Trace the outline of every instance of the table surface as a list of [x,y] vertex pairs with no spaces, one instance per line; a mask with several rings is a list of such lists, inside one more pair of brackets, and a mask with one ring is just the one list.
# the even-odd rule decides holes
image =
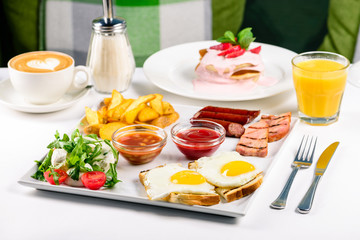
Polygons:
[[[360,239],[360,196],[359,177],[360,161],[358,152],[360,127],[358,123],[360,115],[360,89],[347,83],[339,121],[329,126],[311,126],[300,122],[292,134],[292,139],[300,139],[303,134],[317,135],[319,139],[315,160],[326,146],[335,141],[340,141],[340,145],[318,187],[311,212],[304,215],[297,213],[295,209],[310,185],[313,177],[315,164],[309,169],[299,171],[294,181],[290,192],[286,209],[282,210],[269,209],[269,204],[276,198],[283,187],[291,171],[292,158],[282,157],[275,162],[270,173],[259,190],[245,217],[232,218],[125,202],[93,198],[38,190],[20,185],[17,181],[29,170],[45,151],[44,147],[51,141],[56,130],[60,132],[69,132],[84,114],[84,106],[95,106],[106,96],[91,90],[89,94],[68,109],[52,113],[34,114],[19,112],[0,105],[1,136],[0,141],[0,239],[37,239],[44,236],[48,239],[120,239],[143,239],[147,237],[161,239],[182,239],[186,237],[217,239],[301,239],[305,237],[325,239]],[[181,97],[164,91],[156,87],[145,78],[142,69],[137,68],[131,86],[123,95],[127,98],[152,93],[162,93],[166,100],[174,104],[182,104],[202,107],[208,105],[254,109],[261,109],[263,113],[277,114],[290,111],[297,117],[296,96],[293,90],[266,99],[237,102],[212,102]],[[3,67],[0,71],[0,81],[8,77],[7,69]]]

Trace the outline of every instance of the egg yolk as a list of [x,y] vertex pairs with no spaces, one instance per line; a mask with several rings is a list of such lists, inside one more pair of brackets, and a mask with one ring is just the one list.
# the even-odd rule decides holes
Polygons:
[[226,176],[237,176],[255,170],[255,167],[251,164],[247,162],[243,161],[232,161],[224,165],[223,166],[221,169],[221,174],[225,175]]
[[206,182],[206,179],[200,174],[194,171],[186,170],[182,170],[184,171],[180,171],[171,176],[171,182],[177,184],[181,184],[194,185],[201,184]]

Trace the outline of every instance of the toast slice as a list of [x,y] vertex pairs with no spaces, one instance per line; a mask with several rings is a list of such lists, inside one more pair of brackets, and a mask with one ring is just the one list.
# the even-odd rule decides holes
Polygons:
[[[177,192],[172,192],[167,196],[161,199],[157,199],[160,201],[165,201],[173,203],[179,203],[188,205],[192,205],[209,206],[218,204],[220,201],[220,197],[219,195],[215,193],[211,194],[212,193],[206,194],[205,194],[183,193]],[[145,188],[146,192],[148,191],[148,188],[145,182],[146,176],[146,175],[151,169],[147,170],[144,170],[139,173],[139,177],[140,181]],[[151,200],[151,199],[148,194],[149,199]],[[164,167],[162,166],[157,166],[160,167]]]
[[255,192],[256,189],[259,188],[263,181],[263,176],[262,174],[258,174],[254,179],[244,185],[241,186],[236,188],[215,188],[215,191],[221,196],[228,202],[233,202],[231,201],[237,200],[251,194],[251,193]]
[[[252,193],[257,189],[259,188],[263,181],[263,176],[260,172],[255,178],[245,184],[238,187],[233,188],[215,187],[215,191],[228,202],[233,202],[231,201],[237,200],[251,194]],[[196,160],[195,162],[191,162],[188,164],[188,168],[191,169],[197,170],[197,165]]]

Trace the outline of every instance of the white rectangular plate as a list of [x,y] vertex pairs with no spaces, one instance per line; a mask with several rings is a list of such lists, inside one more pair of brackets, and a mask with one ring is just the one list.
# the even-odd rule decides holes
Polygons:
[[[135,166],[130,164],[120,156],[117,168],[118,174],[118,178],[123,181],[119,183],[112,189],[107,189],[94,191],[83,188],[77,188],[64,185],[51,185],[46,182],[36,180],[30,177],[36,172],[36,166],[30,169],[19,181],[20,184],[38,189],[88,196],[116,200],[173,208],[225,216],[236,217],[245,215],[250,203],[256,195],[258,189],[255,193],[236,201],[229,203],[223,201],[219,204],[210,207],[185,205],[159,201],[150,201],[147,197],[144,188],[140,182],[138,177],[139,171],[151,169],[160,165],[168,163],[180,163],[186,168],[189,161],[183,156],[172,141],[169,132],[171,127],[167,127],[168,139],[167,144],[161,153],[156,159],[149,163]],[[246,157],[251,161],[263,172],[265,181],[270,171],[271,167],[289,135],[277,142],[269,143],[267,158]],[[179,121],[188,121],[199,109],[198,107],[179,105],[174,105],[175,109],[180,115]],[[228,138],[228,136],[215,154],[225,151],[234,151],[238,140],[237,138]],[[298,121],[296,118],[292,118],[290,133]]]

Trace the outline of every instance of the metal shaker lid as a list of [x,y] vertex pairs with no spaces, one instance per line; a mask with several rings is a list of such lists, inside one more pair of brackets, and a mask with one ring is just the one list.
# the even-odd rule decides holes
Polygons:
[[118,17],[114,17],[113,14],[113,5],[112,0],[103,0],[103,4],[104,16],[93,20],[92,24],[92,28],[94,32],[103,33],[116,33],[125,31],[126,27],[126,22],[124,18]]
[[102,33],[117,33],[125,31],[126,27],[126,21],[125,19],[120,17],[112,18],[111,19],[109,18],[100,17],[95,19],[94,19],[92,23],[92,28],[95,32]]

